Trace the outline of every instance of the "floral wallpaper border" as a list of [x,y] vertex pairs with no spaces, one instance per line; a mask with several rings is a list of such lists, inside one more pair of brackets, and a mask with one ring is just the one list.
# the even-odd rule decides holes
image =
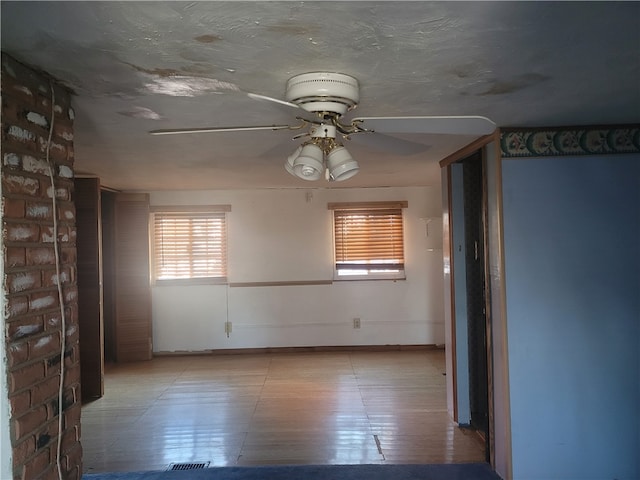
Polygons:
[[588,128],[528,129],[501,129],[500,142],[503,158],[578,155],[610,154],[625,153],[640,153],[640,126],[633,125],[628,127]]

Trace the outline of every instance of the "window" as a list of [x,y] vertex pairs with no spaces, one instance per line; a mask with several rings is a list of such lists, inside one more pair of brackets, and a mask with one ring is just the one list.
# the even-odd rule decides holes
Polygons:
[[153,265],[154,279],[156,283],[225,283],[227,279],[227,239],[226,212],[230,210],[230,206],[223,206],[180,208],[180,212],[175,209],[156,207],[152,215],[153,245]]
[[334,226],[335,278],[343,280],[352,279],[405,279],[404,261],[403,214],[402,209],[408,206],[407,202],[369,202],[367,203],[329,204],[329,209],[333,210]]

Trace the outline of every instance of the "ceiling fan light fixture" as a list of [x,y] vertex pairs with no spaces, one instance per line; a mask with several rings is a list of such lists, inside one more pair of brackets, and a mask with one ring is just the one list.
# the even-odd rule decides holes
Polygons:
[[359,87],[357,79],[346,74],[327,72],[313,72],[297,75],[289,79],[286,86],[285,97],[287,101],[295,104],[309,112],[329,112],[341,115],[354,108],[359,103]]
[[291,155],[289,155],[284,165],[287,172],[294,176],[297,176],[294,170],[294,163],[296,159],[300,154],[302,150],[303,146],[299,146]]
[[299,154],[293,163],[293,171],[296,176],[302,179],[310,181],[320,180],[324,169],[324,155],[322,149],[317,145],[313,143],[308,143],[303,145]]
[[330,179],[334,181],[342,181],[350,178],[356,175],[359,170],[359,165],[353,158],[346,148],[340,145],[329,152],[327,156],[327,167],[330,175]]

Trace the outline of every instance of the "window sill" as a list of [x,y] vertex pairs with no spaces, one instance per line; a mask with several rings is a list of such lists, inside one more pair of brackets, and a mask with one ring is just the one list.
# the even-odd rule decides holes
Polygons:
[[338,277],[334,277],[333,283],[340,282],[365,281],[406,281],[406,276],[402,277],[395,277],[385,276],[387,277],[379,276],[357,276],[353,276],[345,277],[346,276]]
[[181,286],[204,285],[226,285],[228,284],[226,276],[222,278],[201,278],[179,279],[170,279],[156,280],[152,282],[152,286],[156,286],[160,287],[165,286]]

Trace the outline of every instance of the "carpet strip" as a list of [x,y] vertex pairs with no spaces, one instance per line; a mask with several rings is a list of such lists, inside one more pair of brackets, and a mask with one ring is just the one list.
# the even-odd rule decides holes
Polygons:
[[469,464],[423,465],[310,465],[241,467],[216,467],[212,468],[176,471],[124,472],[89,474],[83,474],[82,480],[502,480],[486,463],[470,463]]

